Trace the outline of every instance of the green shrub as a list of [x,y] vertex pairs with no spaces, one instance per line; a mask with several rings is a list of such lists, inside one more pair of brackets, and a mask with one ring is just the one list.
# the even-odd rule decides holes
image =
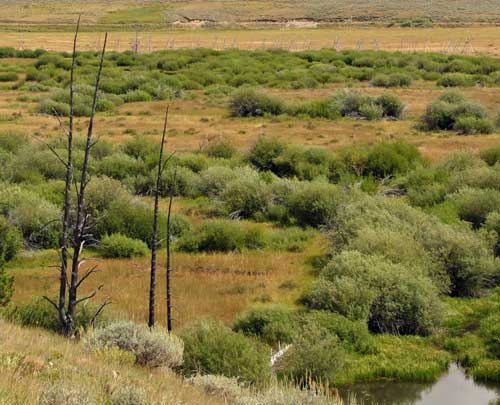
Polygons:
[[422,127],[426,130],[456,130],[455,126],[460,118],[459,130],[469,129],[477,131],[482,130],[490,126],[486,123],[487,113],[483,106],[466,98],[458,93],[449,92],[443,94],[435,101],[429,104],[422,118]]
[[385,93],[376,98],[375,103],[382,108],[382,115],[386,117],[401,118],[404,110],[404,105],[401,101],[395,94]]
[[295,323],[296,317],[296,311],[288,306],[280,304],[274,304],[265,306],[257,306],[246,311],[239,316],[233,325],[233,329],[238,332],[242,332],[248,336],[257,336],[269,345],[275,345],[279,343],[291,343],[296,333]]
[[348,351],[364,354],[372,354],[377,352],[374,340],[368,329],[366,322],[360,321],[354,321],[343,316],[335,313],[324,311],[307,311],[300,318],[301,328],[307,330],[311,329],[321,331],[322,334],[333,336],[337,336],[344,349]]
[[286,197],[285,203],[291,216],[301,225],[320,226],[326,224],[334,216],[339,199],[339,193],[336,187],[330,184],[321,182],[302,182],[297,184]]
[[500,257],[500,212],[496,211],[488,214],[485,221],[484,226],[485,229],[495,232],[497,236],[496,238],[495,251],[495,255],[499,257]]
[[10,225],[4,217],[0,216],[0,264],[8,261],[14,258],[19,251],[22,247],[22,236],[18,229]]
[[365,169],[365,174],[371,174],[380,178],[404,173],[413,168],[423,160],[417,148],[413,145],[400,142],[382,142],[371,148],[368,153]]
[[224,166],[211,166],[200,172],[200,174],[196,181],[195,187],[197,195],[199,194],[211,197],[215,197],[221,194],[228,184],[237,177],[234,169]]
[[102,255],[107,258],[127,258],[144,256],[148,254],[148,248],[147,244],[140,240],[132,239],[124,235],[118,233],[105,236],[100,243],[99,249]]
[[178,249],[182,251],[193,252],[219,252],[240,251],[246,248],[259,248],[264,246],[263,233],[257,228],[245,228],[235,221],[225,220],[211,220],[203,223],[190,234],[188,234],[178,241]]
[[60,229],[59,219],[61,218],[61,213],[57,206],[42,198],[36,193],[18,186],[8,186],[0,190],[0,214],[5,215],[10,223],[18,228],[22,233],[25,240],[28,245],[41,248],[49,248],[58,246]]
[[16,81],[18,78],[17,74],[14,72],[0,72],[0,82],[5,82]]
[[249,155],[249,160],[257,169],[262,170],[268,170],[276,173],[275,159],[281,155],[285,149],[285,145],[278,141],[278,140],[267,137],[262,136],[258,138],[258,139],[251,149]]
[[97,169],[99,174],[105,176],[116,179],[121,180],[127,177],[143,174],[145,170],[143,162],[124,153],[117,153],[107,156],[100,161],[98,163]]
[[337,336],[326,333],[312,327],[308,327],[302,332],[293,345],[278,362],[277,366],[278,374],[283,377],[290,378],[298,382],[302,382],[310,380],[327,384],[334,381],[345,366],[346,358],[345,350],[343,349]]
[[491,148],[481,151],[480,155],[481,159],[485,161],[488,165],[493,166],[497,163],[499,163],[500,161],[500,144],[499,146],[495,146]]
[[402,73],[393,73],[389,75],[383,74],[376,74],[370,82],[371,86],[380,87],[408,87],[412,84],[412,79],[409,75]]
[[500,190],[484,189],[476,189],[467,187],[452,195],[450,198],[456,206],[458,214],[461,219],[472,223],[476,227],[480,227],[485,221],[489,213],[497,210],[500,205]]
[[259,212],[265,211],[270,198],[267,184],[262,181],[257,172],[248,168],[238,170],[236,178],[228,182],[220,195],[220,199],[224,202],[231,216],[236,216],[246,218],[252,217]]
[[[25,327],[40,327],[55,332],[62,332],[62,327],[55,309],[50,303],[43,299],[38,298],[27,303],[15,305],[11,304],[5,308],[3,314],[7,320]],[[75,330],[87,329],[91,326],[105,324],[106,320],[105,316],[101,313],[95,320],[93,325],[92,321],[97,310],[96,306],[85,303],[77,306],[74,322]]]
[[[191,196],[195,194],[195,186],[197,179],[197,175],[190,169],[185,167],[179,166],[168,165],[162,174],[160,185],[160,195],[164,197],[169,197],[170,195],[179,196]],[[154,169],[150,175],[150,183],[154,185],[156,173]]]
[[458,87],[473,86],[474,82],[473,78],[469,75],[464,74],[460,73],[446,73],[441,76],[437,82],[437,86],[448,87]]
[[264,345],[233,331],[221,323],[216,321],[201,320],[182,330],[181,337],[184,342],[184,362],[183,367],[185,374],[190,375],[199,373],[220,375],[240,378],[244,381],[252,383],[263,383],[270,377],[269,356],[269,349]]
[[285,113],[285,106],[280,100],[263,94],[261,94],[249,89],[245,89],[234,94],[230,102],[230,106],[231,116],[236,117],[255,117],[262,116],[267,113],[273,115],[279,115]]
[[480,324],[480,333],[484,340],[488,350],[491,355],[496,358],[500,360],[500,315],[497,313],[489,316],[482,320]]
[[0,307],[7,305],[10,301],[12,297],[13,293],[13,277],[8,274],[5,269],[3,261],[0,257]]
[[210,157],[217,158],[230,159],[236,152],[235,148],[228,139],[220,137],[207,143],[204,147],[202,151]]
[[[113,201],[105,213],[97,224],[96,229],[95,236],[101,238],[108,234],[120,233],[130,238],[142,240],[150,247],[153,222],[153,211],[148,205],[137,200],[130,200],[126,199]],[[190,223],[184,216],[177,214],[173,214],[171,218],[171,235],[174,237],[180,237],[191,231],[191,227]],[[159,240],[164,240],[166,236],[166,214],[161,212],[159,215]]]
[[148,92],[141,90],[134,90],[126,93],[123,98],[125,102],[145,102],[152,101],[152,97]]
[[125,321],[110,324],[104,327],[93,330],[92,333],[85,337],[85,345],[89,350],[96,351],[115,347],[130,352],[135,355],[137,364],[146,365],[152,367],[167,367],[171,368],[180,366],[183,361],[183,345],[182,340],[173,335],[159,329],[150,330],[147,326]]
[[471,134],[488,134],[493,132],[494,128],[493,122],[491,120],[483,118],[479,118],[472,116],[468,116],[464,115],[457,118],[454,124],[453,129],[460,134],[468,135]]
[[326,309],[333,310],[351,319],[366,319],[371,330],[375,332],[398,334],[416,334],[427,335],[438,325],[443,314],[438,291],[430,280],[424,276],[418,274],[419,269],[408,269],[400,265],[394,264],[378,256],[368,256],[352,251],[345,251],[333,258],[329,265],[322,271],[321,276],[325,281],[313,287],[310,295],[305,297],[305,302],[311,307],[318,309]]

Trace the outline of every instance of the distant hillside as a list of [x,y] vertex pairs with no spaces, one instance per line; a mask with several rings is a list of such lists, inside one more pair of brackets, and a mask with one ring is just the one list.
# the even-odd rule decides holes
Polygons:
[[122,0],[97,1],[93,0],[0,0],[2,11],[0,18],[0,25],[41,26],[53,27],[73,23],[77,14],[82,13],[84,23],[89,25],[118,26],[146,26],[157,28],[174,25],[190,27],[228,25],[281,25],[314,26],[318,24],[345,23],[415,26],[481,24],[500,24],[500,0],[485,0],[478,2],[462,0],[416,0],[412,1],[388,0],[359,0],[355,2],[347,0],[282,0],[276,1],[254,0],[175,0],[171,1],[147,0],[138,1]]

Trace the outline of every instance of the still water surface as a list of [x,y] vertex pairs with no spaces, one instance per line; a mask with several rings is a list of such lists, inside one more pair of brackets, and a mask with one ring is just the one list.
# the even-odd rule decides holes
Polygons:
[[500,384],[487,384],[474,382],[472,378],[465,375],[462,369],[452,364],[447,373],[434,383],[405,383],[383,382],[364,384],[360,384],[341,390],[341,396],[349,403],[347,398],[351,395],[364,405],[486,405],[500,396]]

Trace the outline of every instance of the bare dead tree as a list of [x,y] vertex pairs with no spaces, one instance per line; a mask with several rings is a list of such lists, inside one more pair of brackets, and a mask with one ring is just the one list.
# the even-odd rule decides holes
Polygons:
[[[167,331],[170,333],[172,330],[172,307],[171,284],[171,275],[172,271],[171,260],[171,215],[174,192],[172,187],[170,191],[167,218],[166,241],[166,311]],[[177,172],[175,169],[174,174],[174,185],[176,178]]]
[[[43,297],[56,308],[64,335],[71,335],[74,330],[75,309],[77,305],[94,297],[102,287],[102,285],[87,296],[78,299],[78,289],[87,278],[98,270],[94,267],[90,268],[79,280],[79,271],[84,261],[80,258],[85,242],[89,237],[88,217],[85,213],[85,192],[89,177],[88,172],[91,149],[95,143],[92,138],[94,120],[102,71],[103,67],[107,41],[107,32],[105,36],[96,80],[90,117],[88,127],[84,158],[79,187],[74,178],[73,151],[74,127],[74,75],[76,60],[76,52],[80,21],[80,16],[77,22],[73,44],[72,62],[70,71],[69,100],[70,107],[67,134],[67,156],[65,162],[54,149],[47,145],[52,152],[62,161],[66,168],[64,205],[62,223],[60,281],[58,303],[45,296]],[[77,189],[77,207],[72,240],[70,240],[72,206],[71,201],[71,193],[74,182]],[[68,284],[68,273],[69,247],[73,247],[70,282]],[[109,304],[109,300],[105,300],[93,315],[92,322],[101,313],[105,306]],[[66,307],[66,297],[69,299]],[[62,120],[60,124],[63,129]]]
[[158,226],[159,204],[161,177],[166,164],[163,159],[164,149],[167,134],[168,116],[169,106],[167,106],[165,114],[163,130],[159,153],[156,181],[154,193],[154,204],[153,227],[151,245],[151,263],[150,280],[149,303],[149,309],[148,324],[151,329],[155,324],[155,311],[156,289],[157,258],[158,236]]

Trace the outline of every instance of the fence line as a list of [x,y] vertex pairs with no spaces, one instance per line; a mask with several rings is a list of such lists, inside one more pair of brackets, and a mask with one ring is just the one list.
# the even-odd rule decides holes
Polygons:
[[[362,38],[350,44],[337,35],[334,39],[287,38],[283,37],[270,40],[265,38],[253,40],[239,40],[235,37],[219,37],[204,39],[197,37],[192,38],[158,37],[152,37],[151,33],[135,33],[135,36],[126,38],[118,37],[108,46],[109,50],[120,52],[128,50],[137,53],[148,53],[161,50],[174,49],[187,49],[210,48],[217,50],[237,49],[248,50],[268,50],[272,49],[294,51],[316,50],[324,48],[331,48],[339,51],[344,49],[367,50],[388,50],[408,53],[415,52],[434,52],[469,55],[477,53],[473,45],[473,41],[471,37],[441,42],[431,42],[429,38],[423,40],[401,39],[399,44],[395,46],[394,42],[383,43],[376,38],[367,43]],[[34,46],[25,38],[24,34],[20,34],[17,46],[20,50],[33,47],[49,50],[62,50],[70,47],[72,43],[70,39],[52,40],[48,39],[41,44]],[[96,39],[88,40],[80,39],[79,48],[86,51],[97,50],[101,48],[101,38],[99,35]]]

